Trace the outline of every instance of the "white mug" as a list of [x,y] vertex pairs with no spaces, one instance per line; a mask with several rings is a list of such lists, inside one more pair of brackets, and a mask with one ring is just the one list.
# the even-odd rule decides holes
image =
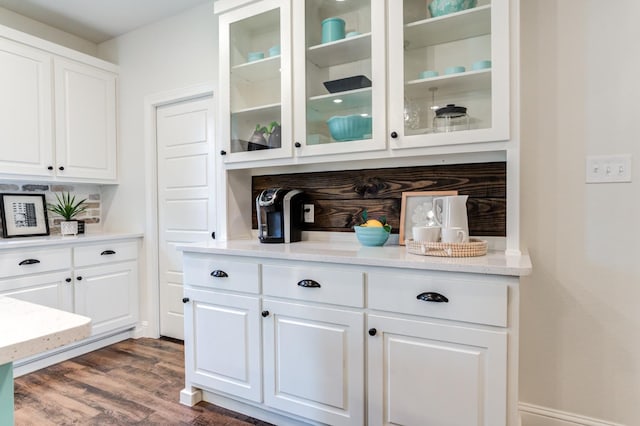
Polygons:
[[468,241],[468,237],[466,233],[462,228],[458,227],[450,227],[448,228],[442,228],[441,232],[442,234],[442,242],[449,243],[459,243],[463,242]]
[[412,229],[412,233],[414,241],[429,242],[435,242],[439,241],[440,237],[441,228],[438,226],[414,226]]

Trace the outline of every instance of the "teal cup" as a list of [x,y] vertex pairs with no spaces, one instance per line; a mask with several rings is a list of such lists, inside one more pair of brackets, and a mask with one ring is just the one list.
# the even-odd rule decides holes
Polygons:
[[280,55],[281,51],[280,49],[280,45],[276,45],[270,48],[269,49],[269,56],[271,57],[275,56]]
[[342,18],[328,18],[322,21],[322,43],[326,43],[346,38],[345,37],[345,22]]
[[491,60],[481,60],[474,62],[472,65],[472,70],[478,70],[487,69],[491,68],[492,64]]
[[466,70],[464,66],[452,66],[446,68],[444,74],[449,75],[449,74],[453,74],[465,72],[465,70]]
[[249,52],[248,55],[248,61],[251,62],[259,60],[264,58],[264,53],[262,52]]
[[419,73],[419,78],[421,79],[437,77],[440,74],[436,71],[432,70],[427,70]]

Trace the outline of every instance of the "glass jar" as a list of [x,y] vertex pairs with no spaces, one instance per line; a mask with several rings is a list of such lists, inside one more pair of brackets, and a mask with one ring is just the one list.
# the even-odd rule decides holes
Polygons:
[[467,114],[467,107],[457,106],[453,104],[448,104],[447,106],[437,109],[433,121],[433,128],[435,132],[447,132],[463,130],[469,130],[469,117]]

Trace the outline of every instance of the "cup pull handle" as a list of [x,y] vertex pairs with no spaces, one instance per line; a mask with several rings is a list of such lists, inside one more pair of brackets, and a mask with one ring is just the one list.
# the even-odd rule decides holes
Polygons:
[[116,252],[112,250],[106,250],[102,252],[101,251],[101,255],[111,255],[116,254]]
[[443,295],[440,294],[435,292],[425,292],[418,295],[416,299],[428,302],[445,303],[449,302],[448,298]]
[[27,265],[36,264],[40,263],[40,261],[36,259],[26,259],[20,262],[19,261],[19,266]]
[[309,279],[303,279],[297,283],[298,286],[308,288],[321,288],[321,285],[317,282],[313,280]]
[[219,278],[223,278],[228,277],[228,275],[225,271],[219,270],[213,270],[210,275],[213,277]]

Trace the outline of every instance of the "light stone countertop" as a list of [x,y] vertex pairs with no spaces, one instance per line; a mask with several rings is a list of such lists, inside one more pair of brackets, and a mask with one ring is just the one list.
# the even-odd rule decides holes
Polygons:
[[264,244],[254,240],[242,240],[212,241],[178,245],[177,249],[189,252],[218,254],[273,259],[283,259],[331,263],[344,263],[367,266],[407,268],[427,270],[514,276],[523,276],[531,273],[532,267],[528,254],[506,255],[504,251],[489,251],[486,256],[456,258],[415,255],[407,252],[405,246],[393,245],[378,247],[365,247],[356,242],[305,241],[288,244]]
[[4,239],[0,238],[0,251],[22,248],[49,246],[58,246],[66,244],[72,244],[108,241],[131,238],[140,238],[144,235],[141,233],[95,233],[93,234],[84,234],[76,236],[62,236],[58,235],[54,236],[30,237],[21,237]]
[[0,296],[0,365],[43,352],[89,337],[91,330],[90,318],[75,314],[7,297]]

